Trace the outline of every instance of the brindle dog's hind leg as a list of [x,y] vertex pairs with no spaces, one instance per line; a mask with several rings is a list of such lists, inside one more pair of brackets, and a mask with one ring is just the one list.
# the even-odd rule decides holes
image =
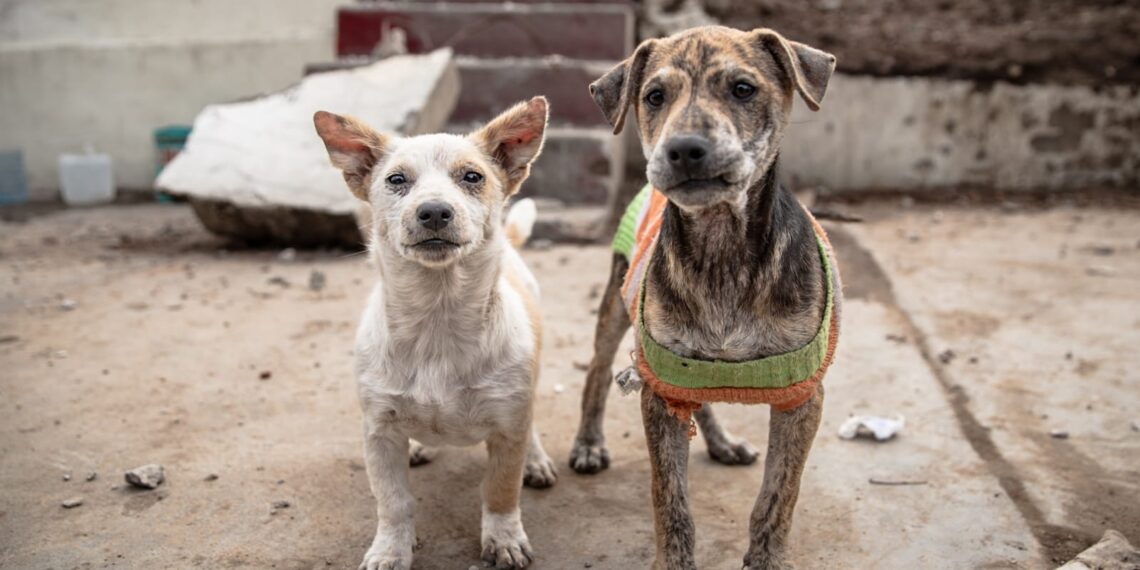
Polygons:
[[694,414],[705,441],[709,455],[713,460],[726,465],[749,465],[754,463],[758,457],[758,451],[746,440],[734,436],[722,427],[714,415],[711,406],[706,404]]
[[796,409],[785,412],[772,410],[763,484],[750,518],[750,548],[744,559],[744,570],[785,570],[793,567],[785,558],[786,543],[799,490],[802,473],[821,419],[824,395],[822,383],[813,398]]
[[643,419],[652,475],[651,487],[654,510],[657,551],[653,568],[657,570],[687,570],[696,568],[694,557],[695,529],[688,502],[687,491],[687,471],[689,448],[689,426],[668,413],[664,401],[648,388],[643,388],[641,398]]
[[596,326],[594,355],[589,367],[582,398],[582,413],[579,430],[570,455],[570,467],[578,473],[589,474],[600,472],[609,466],[609,456],[603,431],[603,424],[606,400],[613,378],[612,367],[616,352],[630,324],[621,296],[621,286],[629,264],[622,255],[614,254],[610,278],[602,298]]

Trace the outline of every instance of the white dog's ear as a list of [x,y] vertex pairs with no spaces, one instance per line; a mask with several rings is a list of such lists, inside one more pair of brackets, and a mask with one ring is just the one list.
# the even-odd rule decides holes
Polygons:
[[784,69],[793,85],[812,111],[817,111],[820,107],[830,79],[836,67],[836,56],[804,44],[787,40],[777,32],[764,28],[751,32],[760,45],[769,50]]
[[333,165],[342,170],[346,183],[354,195],[361,200],[368,201],[368,194],[371,181],[371,172],[384,156],[388,142],[386,138],[362,123],[350,117],[345,117],[323,111],[317,111],[313,118],[317,133],[323,140]]
[[507,173],[507,195],[514,194],[530,173],[530,166],[540,153],[543,145],[548,116],[548,104],[545,97],[539,96],[515,105],[494,119],[481,129],[471,134],[470,138],[478,145]]

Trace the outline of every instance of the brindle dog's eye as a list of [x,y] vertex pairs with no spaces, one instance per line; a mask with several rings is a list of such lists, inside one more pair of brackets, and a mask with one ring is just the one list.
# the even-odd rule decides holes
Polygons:
[[391,185],[396,186],[404,184],[408,181],[405,176],[399,173],[395,173],[388,176],[386,180]]
[[462,180],[467,183],[473,184],[477,184],[483,180],[483,175],[477,172],[473,171],[468,171],[463,175]]
[[652,107],[659,107],[665,102],[665,96],[663,91],[659,89],[656,89],[651,91],[646,95],[645,100],[648,105]]
[[734,85],[732,92],[734,97],[740,100],[746,100],[751,98],[756,93],[756,89],[753,85],[743,82],[739,82]]

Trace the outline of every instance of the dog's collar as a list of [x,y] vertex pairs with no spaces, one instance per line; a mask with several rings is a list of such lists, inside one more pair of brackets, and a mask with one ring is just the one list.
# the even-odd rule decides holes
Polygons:
[[[673,386],[690,389],[723,388],[785,388],[813,378],[824,365],[828,355],[832,331],[832,313],[834,309],[833,271],[823,239],[815,234],[826,285],[826,302],[818,330],[809,342],[796,350],[749,361],[733,362],[717,360],[701,360],[680,356],[654,340],[645,325],[643,311],[646,279],[642,277],[637,297],[636,323],[641,356],[658,380]],[[646,262],[646,268],[653,257],[651,251]]]

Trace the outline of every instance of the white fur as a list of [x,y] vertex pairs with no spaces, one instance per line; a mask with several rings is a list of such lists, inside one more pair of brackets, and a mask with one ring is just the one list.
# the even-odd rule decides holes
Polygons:
[[[469,139],[447,135],[432,135],[394,141],[391,152],[377,168],[369,194],[373,213],[372,256],[381,276],[370,297],[357,333],[355,370],[364,420],[366,465],[380,520],[376,536],[361,565],[361,569],[410,568],[414,541],[414,500],[408,489],[409,438],[430,445],[473,445],[493,437],[518,442],[528,469],[548,469],[553,477],[553,466],[532,428],[532,407],[536,377],[536,337],[524,294],[537,298],[537,282],[504,234],[501,213],[506,196],[475,195],[456,185],[449,165],[481,155]],[[424,263],[407,245],[409,213],[425,200],[443,200],[455,207],[455,236],[464,242],[458,253],[444,262]],[[484,498],[483,549],[526,552],[530,549],[516,503],[513,513],[491,513]],[[529,236],[536,215],[533,201],[523,200],[510,211],[507,223]],[[416,181],[406,196],[392,193],[385,185],[385,178],[395,168]],[[489,175],[485,192],[501,192]],[[508,275],[524,286],[523,293],[514,288]]]

